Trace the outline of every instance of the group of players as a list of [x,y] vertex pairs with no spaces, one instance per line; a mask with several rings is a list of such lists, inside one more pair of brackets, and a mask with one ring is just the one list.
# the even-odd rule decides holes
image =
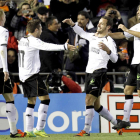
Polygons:
[[[140,33],[138,32],[140,28],[140,24],[137,24],[129,30],[123,25],[119,25],[118,29],[119,28],[125,32],[109,33],[109,29],[110,29],[113,23],[112,18],[104,16],[100,19],[98,24],[96,33],[89,33],[85,32],[82,28],[77,25],[70,19],[66,19],[61,21],[70,25],[77,34],[83,38],[87,39],[89,42],[89,54],[88,63],[86,69],[86,80],[85,84],[86,98],[86,106],[85,125],[83,130],[75,136],[90,136],[90,129],[94,115],[94,110],[102,116],[113,124],[113,129],[117,130],[120,135],[121,133],[121,128],[127,128],[131,126],[129,121],[130,117],[130,113],[132,109],[133,105],[133,92],[136,87],[140,98],[140,65],[139,67],[140,59],[139,55],[140,45]],[[26,132],[22,132],[22,131],[16,128],[16,118],[15,114],[16,110],[14,103],[14,98],[12,92],[11,82],[9,76],[7,65],[7,52],[8,30],[3,27],[5,22],[5,13],[0,9],[0,92],[4,97],[6,101],[6,112],[10,128],[10,137],[37,137],[35,136],[49,137],[44,129],[46,122],[47,112],[49,105],[50,101],[46,86],[42,80],[39,75],[40,63],[39,54],[39,50],[51,51],[74,50],[75,46],[66,43],[62,45],[58,45],[44,42],[39,39],[42,31],[42,28],[39,20],[35,19],[28,22],[27,27],[29,34],[21,39],[18,44],[19,74],[20,81],[22,86],[23,86],[24,96],[28,98],[28,102],[26,110]],[[124,114],[123,120],[116,120],[110,113],[107,109],[100,104],[100,98],[102,89],[106,82],[107,62],[108,64],[109,58],[113,63],[117,62],[118,58],[115,41],[111,38],[118,39],[122,39],[131,37],[134,36],[134,55],[124,91],[125,95]],[[41,101],[40,105],[38,109],[38,119],[36,128],[33,131],[34,123],[34,118],[33,114],[36,101],[37,96]],[[140,20],[140,7],[138,6],[137,14]]]

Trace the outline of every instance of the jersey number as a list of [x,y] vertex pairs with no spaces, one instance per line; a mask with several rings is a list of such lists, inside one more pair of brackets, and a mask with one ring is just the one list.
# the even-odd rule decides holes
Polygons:
[[24,67],[24,58],[25,52],[23,50],[19,50],[18,56],[19,60],[19,67]]

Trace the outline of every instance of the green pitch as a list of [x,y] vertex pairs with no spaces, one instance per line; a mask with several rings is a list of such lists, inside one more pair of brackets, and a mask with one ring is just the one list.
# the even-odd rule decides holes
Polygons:
[[[16,140],[140,140],[140,135],[137,133],[122,133],[124,134],[120,136],[116,133],[111,134],[107,133],[109,134],[93,133],[92,132],[91,136],[81,137],[73,137],[74,134],[50,134],[50,137],[48,138],[39,137],[33,138],[16,138]],[[10,136],[4,135],[0,135],[0,140],[13,140],[13,138],[8,137]]]

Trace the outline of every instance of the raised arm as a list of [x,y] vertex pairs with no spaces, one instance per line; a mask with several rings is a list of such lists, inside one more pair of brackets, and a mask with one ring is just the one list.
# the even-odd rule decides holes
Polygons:
[[66,19],[61,22],[66,23],[70,25],[73,29],[76,34],[77,34],[81,37],[89,41],[90,39],[93,35],[92,33],[85,32],[82,28],[77,25],[70,19]]
[[[128,29],[124,25],[121,24],[119,25],[118,28],[122,29],[123,31],[126,32],[134,36],[140,38],[140,32],[134,31],[133,28],[135,28],[135,26],[132,27],[132,28]],[[131,30],[132,29],[132,30]]]

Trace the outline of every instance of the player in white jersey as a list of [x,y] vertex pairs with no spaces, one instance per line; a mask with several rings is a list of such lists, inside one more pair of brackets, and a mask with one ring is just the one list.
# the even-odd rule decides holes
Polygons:
[[[63,45],[58,45],[44,42],[39,39],[42,29],[40,20],[35,19],[30,21],[29,21],[27,25],[27,29],[29,33],[29,35],[20,39],[18,46],[19,56],[19,76],[21,83],[23,87],[24,96],[28,98],[28,104],[26,110],[26,129],[27,137],[36,137],[36,135],[38,135],[44,137],[49,137],[44,130],[47,114],[48,108],[50,101],[46,86],[38,74],[40,69],[40,65],[39,50],[54,51],[60,51],[68,49],[70,50],[74,50],[76,48],[75,47],[66,43]],[[41,101],[38,111],[38,119],[36,128],[33,132],[34,124],[34,115],[33,115],[35,103],[36,103],[36,96],[37,98],[38,96]]]
[[71,19],[65,19],[63,22],[68,24],[72,26],[74,31],[83,38],[87,39],[89,42],[89,54],[88,63],[86,69],[86,82],[85,86],[86,96],[86,107],[85,124],[84,128],[81,132],[74,136],[90,136],[90,133],[89,133],[93,117],[94,117],[94,109],[102,116],[113,124],[116,125],[120,120],[118,121],[114,118],[106,108],[100,105],[100,96],[103,88],[106,82],[106,78],[107,66],[109,59],[114,63],[118,61],[118,57],[116,49],[116,45],[114,41],[111,37],[108,36],[108,31],[111,27],[113,23],[112,19],[108,17],[102,17],[99,21],[97,31],[97,33],[88,33],[86,32],[72,21]]
[[[124,92],[125,96],[124,113],[123,121],[114,126],[113,129],[128,128],[131,126],[130,121],[130,115],[133,105],[133,93],[136,87],[137,87],[138,96],[140,97],[140,22],[129,29],[128,29],[123,25],[121,24],[117,27],[123,30],[125,32],[109,33],[109,34],[112,38],[116,39],[120,39],[134,37],[134,55],[131,64],[130,68],[130,72],[128,76],[127,81],[126,80],[125,85]],[[140,21],[140,6],[138,6],[137,11],[138,17]]]
[[13,97],[11,81],[9,76],[7,64],[7,46],[9,34],[8,30],[3,27],[5,23],[6,20],[4,11],[0,9],[0,94],[2,94],[6,101],[6,113],[8,120],[10,128],[10,137],[14,138],[17,137],[24,137],[26,133],[25,133],[20,130],[16,128],[16,109],[14,103],[14,97]]

